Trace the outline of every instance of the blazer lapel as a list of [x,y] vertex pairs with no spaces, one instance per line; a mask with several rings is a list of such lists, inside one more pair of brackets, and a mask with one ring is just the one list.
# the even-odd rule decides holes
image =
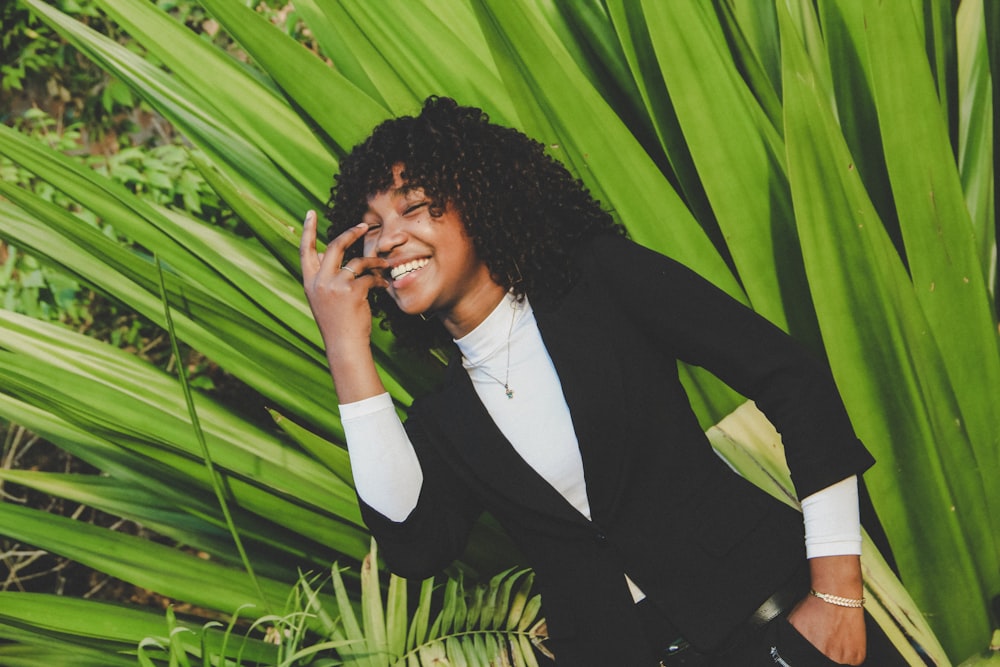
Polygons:
[[599,523],[613,511],[622,487],[625,471],[630,459],[627,448],[622,446],[623,430],[619,421],[626,415],[623,385],[624,377],[613,334],[603,309],[593,303],[588,291],[578,284],[555,309],[547,311],[535,309],[535,314],[542,337],[559,377],[580,447],[592,517]]
[[[559,377],[580,447],[591,515],[598,523],[611,514],[617,502],[629,460],[627,448],[620,445],[622,434],[620,420],[625,413],[622,370],[615,349],[613,334],[588,296],[588,291],[578,283],[554,309],[535,309],[535,316],[544,342]],[[521,457],[498,428],[481,402],[458,358],[453,358],[449,366],[445,388],[423,400],[421,409],[433,413],[433,422],[442,430],[448,454],[469,469],[474,480],[511,503],[577,524],[587,520]]]
[[469,468],[475,482],[484,485],[490,491],[527,510],[553,516],[573,524],[584,524],[588,521],[557,491],[529,465],[521,457],[498,428],[481,402],[468,376],[458,359],[453,359],[449,366],[447,386],[421,408],[435,413],[435,422],[444,433],[444,444],[450,456],[458,459],[462,465]]

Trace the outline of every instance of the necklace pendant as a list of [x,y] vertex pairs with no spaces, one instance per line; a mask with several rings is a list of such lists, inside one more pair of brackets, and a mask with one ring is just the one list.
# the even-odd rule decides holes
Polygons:
[[508,399],[513,399],[514,395],[514,391],[506,385],[505,386],[505,393]]

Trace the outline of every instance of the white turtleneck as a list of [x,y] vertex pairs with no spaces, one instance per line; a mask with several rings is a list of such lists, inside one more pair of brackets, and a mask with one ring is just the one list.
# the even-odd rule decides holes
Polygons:
[[[462,354],[462,362],[481,401],[501,431],[520,456],[587,518],[591,518],[582,460],[569,409],[565,401],[558,376],[545,347],[527,299],[519,303],[509,293],[498,307],[476,328],[455,342]],[[514,398],[508,398],[504,388],[506,382]],[[511,350],[509,376],[507,381],[508,349]]]
[[[546,349],[527,299],[520,303],[509,293],[483,322],[465,336],[455,340],[476,393],[502,433],[522,458],[587,518],[591,519],[582,460],[571,418],[557,374]],[[402,522],[415,508],[423,479],[419,463],[388,393],[340,406],[357,492],[369,506],[393,521]],[[856,477],[850,477],[802,500],[808,558],[862,553]],[[635,599],[641,599],[642,593],[629,581]],[[506,397],[505,384],[513,391],[513,398]]]

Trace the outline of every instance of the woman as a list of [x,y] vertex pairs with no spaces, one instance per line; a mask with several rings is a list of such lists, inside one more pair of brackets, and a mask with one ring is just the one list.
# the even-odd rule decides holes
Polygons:
[[[874,462],[854,435],[828,371],[779,330],[681,265],[631,242],[577,181],[535,141],[447,98],[428,98],[419,116],[385,121],[341,163],[328,212],[333,237],[323,254],[316,254],[316,213],[306,215],[301,248],[305,289],[324,341],[339,400],[363,515],[391,569],[406,577],[429,577],[460,555],[471,524],[484,509],[502,522],[537,574],[557,663],[567,665],[797,665],[862,664],[892,665],[883,637],[863,612],[857,476]],[[756,402],[783,434],[789,466],[804,509],[804,516],[774,500],[731,471],[711,450],[677,378],[677,359],[706,368]],[[377,374],[369,345],[373,310],[407,346],[452,350],[445,386],[415,401],[403,426]]]

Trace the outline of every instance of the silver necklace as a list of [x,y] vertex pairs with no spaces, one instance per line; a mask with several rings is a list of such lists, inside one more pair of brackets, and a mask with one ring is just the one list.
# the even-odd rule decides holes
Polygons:
[[479,370],[492,379],[504,387],[505,394],[508,399],[513,399],[514,395],[514,390],[509,386],[510,364],[510,346],[512,331],[517,311],[516,301],[511,303],[512,312],[512,316],[507,338],[506,351],[507,358],[505,379],[502,381],[488,371],[483,366],[476,364],[470,364],[470,368]]

